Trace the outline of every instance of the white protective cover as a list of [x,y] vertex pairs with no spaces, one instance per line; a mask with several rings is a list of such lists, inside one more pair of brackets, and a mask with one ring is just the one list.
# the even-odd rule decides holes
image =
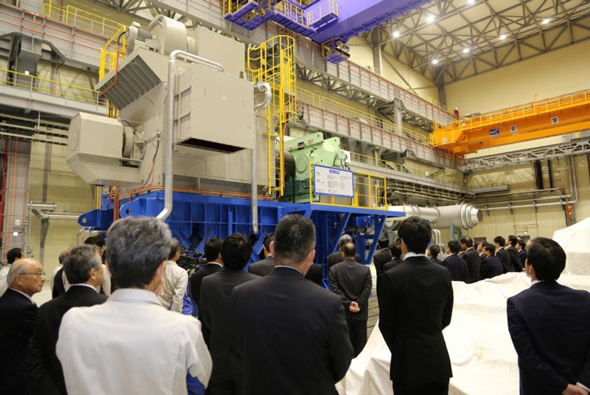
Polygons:
[[590,275],[590,217],[568,227],[555,231],[552,239],[559,243],[566,252],[567,256],[566,267],[563,273],[573,274]]
[[[450,394],[478,394],[511,395],[519,393],[519,383],[517,357],[511,341],[507,326],[506,307],[507,298],[516,294],[530,286],[530,281],[524,273],[510,273],[470,285],[460,282],[453,282],[455,300],[451,324],[443,332],[452,363],[453,377],[450,382]],[[377,325],[373,331],[366,346],[359,356],[353,360],[346,377],[336,387],[340,395],[376,395],[393,393],[389,373],[390,353]],[[590,290],[590,276],[564,275],[560,277],[559,282],[572,288]]]

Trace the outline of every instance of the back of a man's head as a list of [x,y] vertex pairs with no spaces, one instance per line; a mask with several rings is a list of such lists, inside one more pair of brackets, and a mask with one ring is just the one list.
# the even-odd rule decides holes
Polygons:
[[172,238],[170,246],[170,251],[168,255],[168,260],[173,260],[180,251],[181,244],[177,238]]
[[118,288],[144,288],[152,282],[158,268],[167,258],[170,252],[171,234],[169,228],[163,221],[148,217],[130,217],[116,221],[108,230],[107,237],[109,247],[107,251],[107,261],[111,272]]
[[70,250],[65,250],[59,253],[58,260],[60,264],[63,264],[64,262],[65,257],[68,255],[69,251]]
[[382,235],[378,240],[378,242],[379,248],[383,249],[384,248],[388,248],[389,244],[389,239],[386,235]]
[[464,236],[459,240],[460,242],[460,244],[464,244],[467,248],[469,248],[473,247],[473,240],[468,236]]
[[490,253],[490,255],[494,255],[496,250],[495,245],[488,243],[487,243],[484,248],[484,249]]
[[8,264],[12,264],[17,260],[22,258],[23,256],[23,250],[20,248],[13,248],[7,252],[7,262]]
[[520,248],[522,250],[524,250],[526,245],[525,241],[523,240],[519,240],[517,244]]
[[429,247],[429,253],[432,258],[437,258],[440,252],[440,248],[438,245],[434,244]]
[[447,245],[451,253],[455,254],[459,253],[461,249],[460,242],[456,240],[450,240]]
[[84,244],[89,245],[93,245],[99,247],[97,248],[101,248],[105,246],[106,244],[105,240],[99,235],[95,235],[95,236],[88,237],[84,242]]
[[505,240],[502,236],[498,236],[494,238],[494,243],[497,243],[500,247],[504,247],[505,245]]
[[308,218],[294,214],[285,216],[278,224],[275,230],[274,237],[274,246],[275,260],[280,261],[289,261],[295,264],[299,264],[303,263],[309,254],[315,247],[315,227],[312,221]]
[[415,216],[412,216],[401,222],[398,231],[398,236],[405,244],[409,252],[420,254],[424,254],[431,240],[431,234],[432,232],[430,224],[423,219]]
[[401,247],[399,243],[397,242],[392,242],[389,247],[391,254],[393,258],[399,258],[402,254]]
[[351,236],[348,234],[343,234],[340,238],[338,244],[339,249],[343,249],[342,248],[346,243],[353,242],[352,236]]
[[508,237],[508,241],[511,246],[515,247],[518,242],[518,238],[514,235],[509,235]]
[[213,262],[217,260],[221,251],[221,247],[223,242],[222,240],[216,237],[212,237],[206,244],[204,250],[204,255],[208,262]]
[[97,246],[92,245],[84,245],[73,248],[64,259],[64,271],[68,280],[72,284],[79,284],[87,282],[89,280],[92,269],[99,270],[102,261],[98,254]]
[[270,245],[271,243],[274,239],[274,233],[271,233],[266,235],[263,241],[263,246],[266,250],[266,251],[270,252]]
[[234,233],[226,238],[223,242],[221,248],[221,255],[224,266],[227,270],[242,270],[249,260],[252,253],[252,246],[250,241],[247,237],[240,233]]
[[565,267],[566,261],[566,254],[560,245],[552,239],[540,237],[534,240],[528,252],[527,261],[528,265],[532,265],[534,269],[537,280],[557,280]]
[[343,254],[346,258],[354,258],[356,254],[356,248],[354,243],[353,242],[349,242],[342,246],[341,250]]

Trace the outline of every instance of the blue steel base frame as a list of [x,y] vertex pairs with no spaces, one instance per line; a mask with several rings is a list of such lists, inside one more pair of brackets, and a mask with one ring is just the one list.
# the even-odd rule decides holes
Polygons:
[[[259,234],[255,239],[251,262],[257,261],[262,248],[262,242],[266,234],[273,232],[280,219],[289,214],[300,214],[312,219],[316,227],[316,262],[323,265],[325,286],[327,285],[328,271],[326,263],[327,256],[338,249],[338,240],[343,233],[351,234],[364,264],[370,264],[380,235],[384,227],[386,218],[405,216],[406,213],[348,207],[338,207],[304,203],[297,204],[285,202],[258,200]],[[197,252],[203,252],[205,243],[213,236],[224,238],[236,232],[251,236],[251,203],[249,199],[222,197],[179,192],[173,192],[173,210],[166,222],[169,226],[173,235],[178,238],[187,249],[190,245]],[[154,191],[134,198],[131,202],[121,199],[119,214],[121,218],[132,216],[156,216],[164,207],[164,191]],[[98,230],[107,230],[113,221],[113,203],[105,199],[102,208],[83,214],[78,221],[80,225]]]

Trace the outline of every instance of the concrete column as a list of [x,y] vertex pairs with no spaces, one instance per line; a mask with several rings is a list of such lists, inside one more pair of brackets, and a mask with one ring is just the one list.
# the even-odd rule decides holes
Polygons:
[[400,98],[395,98],[394,101],[394,114],[395,122],[397,126],[397,131],[399,136],[403,135],[403,103]]

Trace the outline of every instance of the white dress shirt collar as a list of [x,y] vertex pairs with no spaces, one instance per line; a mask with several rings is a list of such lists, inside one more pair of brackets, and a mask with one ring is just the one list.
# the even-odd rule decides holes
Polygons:
[[223,267],[223,265],[217,262],[208,262],[207,265],[217,265],[221,267]]
[[71,287],[76,286],[80,286],[87,287],[93,290],[98,293],[99,292],[96,288],[89,284],[85,283],[80,283],[76,284],[72,284]]
[[109,298],[109,301],[115,301],[113,302],[124,301],[135,301],[151,303],[161,306],[161,304],[154,292],[142,289],[132,288],[121,288],[123,289],[118,289],[114,292],[113,292]]
[[545,280],[541,280],[535,279],[537,280],[532,280],[531,283],[531,287],[536,284],[544,281]]
[[27,298],[31,301],[31,303],[35,304],[35,303],[30,296],[23,292],[19,290],[12,288],[8,288],[10,289],[21,294]]
[[292,266],[284,265],[277,265],[276,268],[288,268],[292,270],[294,270],[298,272],[302,275],[304,274],[298,269]]
[[406,259],[412,257],[424,257],[427,255],[423,254],[418,254],[413,252],[409,252],[405,255],[404,259]]

